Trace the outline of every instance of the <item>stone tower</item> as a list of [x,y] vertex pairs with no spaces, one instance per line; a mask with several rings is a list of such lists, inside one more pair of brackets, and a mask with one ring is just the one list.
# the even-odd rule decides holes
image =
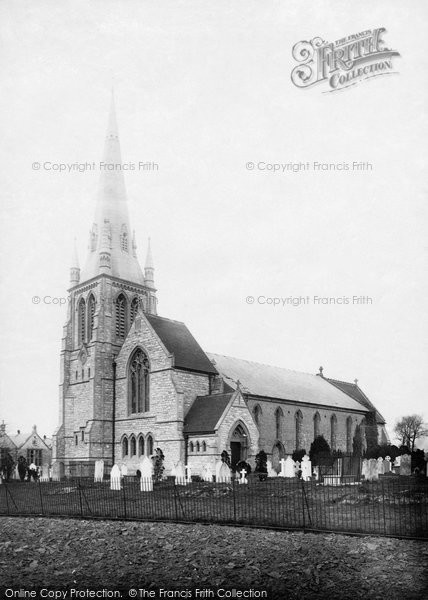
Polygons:
[[135,238],[130,226],[125,185],[114,102],[112,94],[103,158],[100,164],[100,176],[94,221],[90,230],[87,256],[84,268],[80,270],[77,253],[74,249],[70,273],[70,299],[66,324],[64,328],[61,353],[59,425],[54,436],[53,458],[64,475],[84,475],[92,473],[94,463],[98,458],[110,463],[112,458],[113,414],[113,379],[115,375],[115,359],[140,306],[146,314],[156,315],[157,304],[152,253],[149,244],[144,275],[138,261]]

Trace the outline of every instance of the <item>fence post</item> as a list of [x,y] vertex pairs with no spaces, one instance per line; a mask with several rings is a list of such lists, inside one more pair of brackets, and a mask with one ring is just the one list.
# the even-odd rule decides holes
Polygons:
[[44,517],[44,509],[43,498],[41,486],[40,480],[39,478],[38,482],[40,497],[40,501],[42,514]]
[[236,499],[235,482],[235,478],[233,478],[232,481],[233,499],[233,505],[234,521],[236,524]]
[[80,515],[82,519],[83,517],[83,506],[82,502],[81,487],[80,480],[78,480],[78,484],[77,484],[79,492],[79,497],[80,511]]
[[384,487],[384,483],[383,479],[381,479],[382,495],[382,500],[383,518],[384,532],[385,536],[387,532],[386,530],[386,526],[385,507],[385,500]]
[[177,495],[177,489],[176,484],[174,479],[173,486],[174,486],[173,490],[174,504],[175,508],[176,522],[178,522],[178,514]]
[[125,483],[125,478],[123,478],[123,482],[122,487],[123,493],[124,511],[124,518],[127,519],[127,515],[126,500]]
[[9,500],[8,495],[8,485],[5,481],[4,483],[5,489],[6,502],[7,506],[7,511],[8,517],[10,514]]

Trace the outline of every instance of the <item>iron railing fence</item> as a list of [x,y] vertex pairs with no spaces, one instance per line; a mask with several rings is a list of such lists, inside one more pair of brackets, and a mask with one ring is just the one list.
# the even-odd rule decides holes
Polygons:
[[176,485],[173,479],[155,483],[151,492],[141,492],[139,480],[130,477],[122,480],[120,490],[111,490],[109,482],[95,483],[90,479],[74,479],[58,482],[16,482],[0,485],[0,515],[32,515],[110,519],[218,523],[285,529],[316,530],[428,539],[428,479],[412,477],[382,478],[378,481],[335,485],[323,485],[317,482],[278,478],[261,481],[256,477],[248,479],[248,484],[240,484],[235,479],[230,483],[191,482],[186,485]]

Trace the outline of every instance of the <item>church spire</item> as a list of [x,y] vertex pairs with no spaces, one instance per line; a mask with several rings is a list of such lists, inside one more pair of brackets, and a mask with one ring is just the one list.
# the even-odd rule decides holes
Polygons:
[[127,280],[144,286],[144,277],[136,255],[135,249],[132,243],[130,222],[128,212],[126,191],[115,107],[114,95],[112,90],[107,130],[102,161],[99,163],[100,175],[95,216],[90,235],[88,257],[81,276],[81,281],[86,281],[102,273],[108,273],[114,277]]
[[154,288],[154,264],[151,247],[151,241],[149,237],[148,242],[148,246],[145,265],[145,284],[149,287]]
[[76,242],[76,238],[74,238],[73,246],[73,250],[71,263],[70,270],[70,286],[72,287],[78,284],[80,279],[80,268],[77,251]]

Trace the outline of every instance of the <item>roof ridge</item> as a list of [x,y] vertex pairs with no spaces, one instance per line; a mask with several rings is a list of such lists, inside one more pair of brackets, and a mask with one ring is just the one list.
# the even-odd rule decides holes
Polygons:
[[359,389],[360,389],[358,385],[352,382],[345,381],[343,380],[339,380],[327,377],[322,377],[325,379],[331,382],[341,383],[353,386]]
[[172,319],[158,315],[150,314],[146,314],[148,315],[144,315],[148,318],[155,318],[160,319],[166,321],[177,323],[187,326],[183,321],[179,321],[175,319]]
[[261,366],[268,367],[301,374],[310,375],[314,377],[318,377],[317,374],[304,371],[299,371],[295,369],[291,369],[286,367],[259,362],[241,358],[235,357],[228,355],[214,353],[206,351],[209,358],[210,355],[215,356],[220,356],[224,358],[238,360],[244,362]]

